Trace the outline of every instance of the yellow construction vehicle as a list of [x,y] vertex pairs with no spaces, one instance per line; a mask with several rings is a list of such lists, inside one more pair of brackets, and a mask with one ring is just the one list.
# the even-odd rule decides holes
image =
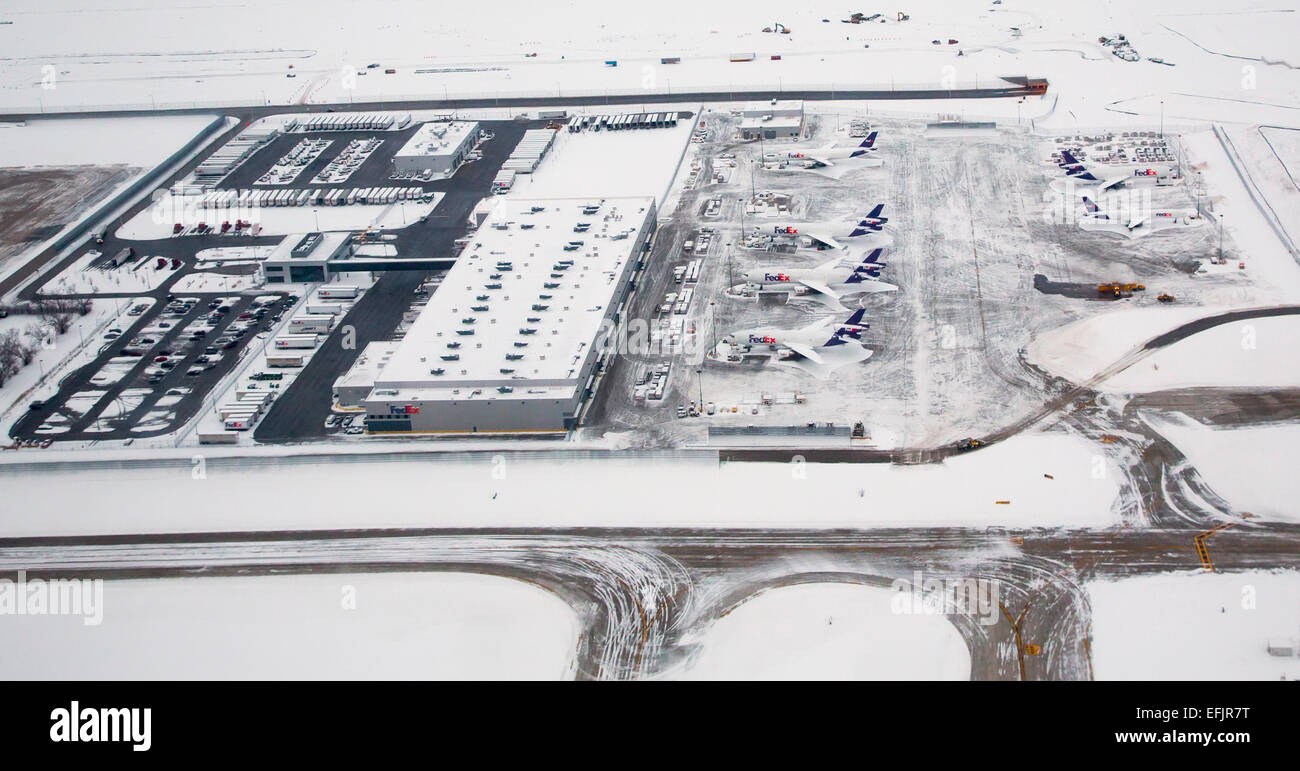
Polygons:
[[1098,293],[1104,295],[1110,295],[1116,298],[1120,298],[1126,294],[1136,291],[1144,291],[1146,288],[1144,284],[1136,283],[1107,282],[1098,285]]
[[1176,297],[1167,293],[1162,293],[1156,297],[1158,301],[1164,303],[1172,303],[1176,301]]

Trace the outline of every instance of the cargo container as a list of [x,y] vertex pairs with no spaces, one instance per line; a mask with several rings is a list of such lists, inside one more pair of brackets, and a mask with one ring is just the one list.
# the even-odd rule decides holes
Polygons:
[[351,189],[348,194],[346,199],[346,203],[350,205],[357,203],[358,193],[358,189]]
[[229,431],[240,431],[249,430],[254,425],[255,421],[247,418],[232,418],[224,421],[224,428]]
[[317,304],[309,304],[304,307],[305,312],[310,315],[333,316],[342,314],[343,310],[343,305],[338,303],[321,303]]
[[266,365],[269,367],[291,367],[295,368],[304,366],[306,362],[306,356],[303,354],[268,354],[266,358]]
[[289,321],[288,328],[291,333],[325,333],[329,331],[333,320],[333,315],[306,315],[293,317]]
[[355,299],[358,294],[358,288],[353,285],[333,285],[331,286],[323,286],[318,291],[316,296],[320,299]]
[[314,348],[319,345],[319,335],[315,334],[287,334],[279,337],[274,341],[276,350],[285,349],[305,349]]
[[223,419],[227,419],[231,417],[254,417],[261,414],[260,408],[252,403],[243,405],[236,402],[221,405],[217,411],[218,415]]
[[198,440],[200,444],[236,444],[238,441],[238,434],[225,431],[208,432],[200,431],[198,434]]

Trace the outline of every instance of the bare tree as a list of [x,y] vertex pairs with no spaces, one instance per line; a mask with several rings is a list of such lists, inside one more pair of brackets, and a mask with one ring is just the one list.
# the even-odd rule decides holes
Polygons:
[[0,335],[0,386],[9,380],[19,369],[22,356],[21,351],[23,347],[21,337],[17,329],[9,329]]
[[55,334],[60,335],[66,333],[70,327],[72,322],[72,314],[52,305],[43,311],[40,318],[47,327],[53,330]]

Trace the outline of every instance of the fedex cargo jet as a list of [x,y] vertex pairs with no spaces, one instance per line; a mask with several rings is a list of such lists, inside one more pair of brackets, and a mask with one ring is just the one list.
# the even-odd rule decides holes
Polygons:
[[[1129,164],[1113,168],[1106,168],[1096,165],[1090,169],[1070,151],[1062,149],[1061,154],[1062,160],[1057,164],[1065,172],[1067,177],[1078,181],[1096,185],[1099,192],[1129,182],[1158,179],[1161,175],[1162,165]],[[1175,169],[1164,163],[1163,168],[1164,176],[1175,176]]]
[[823,147],[814,149],[794,149],[783,152],[764,153],[763,161],[769,163],[775,162],[805,168],[820,168],[834,166],[833,161],[864,157],[876,150],[875,145],[879,132],[873,131],[857,145],[842,148],[838,147],[832,142]]
[[821,248],[844,249],[846,245],[840,242],[864,237],[880,232],[888,221],[883,215],[884,204],[878,204],[853,224],[803,223],[772,225],[772,235],[808,239]]
[[864,309],[859,308],[843,321],[836,324],[834,318],[820,320],[800,329],[790,330],[762,328],[739,331],[723,338],[724,342],[734,346],[757,345],[766,345],[786,348],[818,364],[824,363],[824,356],[829,349],[860,341],[862,331],[870,327],[863,322]]
[[878,261],[881,250],[877,249],[851,268],[839,267],[844,258],[838,257],[815,268],[787,268],[781,267],[751,270],[744,275],[746,281],[756,284],[784,284],[799,285],[833,300],[838,300],[843,297],[860,294],[897,291],[898,287],[878,280],[879,270],[885,266]]

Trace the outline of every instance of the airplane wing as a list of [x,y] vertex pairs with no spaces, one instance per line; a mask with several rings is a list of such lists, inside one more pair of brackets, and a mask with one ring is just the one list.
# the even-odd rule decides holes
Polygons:
[[833,162],[826,157],[822,156],[808,154],[805,159],[813,161],[821,164],[825,167],[831,167],[835,165]]
[[801,280],[800,283],[817,292],[833,297],[838,297],[840,294],[832,290],[829,285],[823,282],[814,280]]
[[1103,191],[1110,188],[1118,185],[1126,181],[1130,178],[1127,174],[1107,178],[1101,181],[1101,183],[1098,188],[1099,191]]
[[879,280],[858,278],[858,280],[854,280],[855,277],[850,277],[850,281],[846,282],[843,294],[876,293],[890,292],[899,290],[897,286]]
[[1144,223],[1146,219],[1146,215],[1142,214],[1134,214],[1133,216],[1127,224],[1127,229],[1132,230],[1138,227]]
[[784,342],[782,344],[799,354],[812,361],[818,363],[824,362],[821,356],[814,347],[802,342]]
[[800,234],[825,245],[830,248],[838,250],[843,248],[843,245],[833,238],[824,234],[811,231],[806,231]]

